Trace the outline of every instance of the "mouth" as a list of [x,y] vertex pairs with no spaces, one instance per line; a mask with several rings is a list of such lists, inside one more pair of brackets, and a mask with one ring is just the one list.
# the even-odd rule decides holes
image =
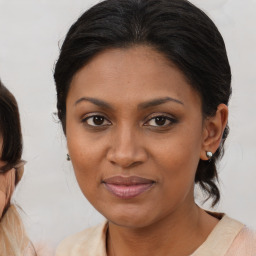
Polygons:
[[114,195],[122,199],[128,199],[136,197],[150,189],[151,187],[155,185],[155,181],[136,176],[122,177],[124,176],[114,176],[103,180],[103,183],[106,189]]

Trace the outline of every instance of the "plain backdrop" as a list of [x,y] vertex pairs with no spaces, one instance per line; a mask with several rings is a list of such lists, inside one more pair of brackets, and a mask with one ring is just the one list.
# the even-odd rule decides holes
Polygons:
[[[59,48],[69,27],[86,9],[99,1],[93,0],[0,0],[0,77],[4,84],[13,92],[19,104],[24,138],[24,158],[27,162],[24,176],[14,195],[14,201],[21,206],[24,212],[22,216],[33,242],[44,241],[54,248],[61,239],[68,235],[100,222],[103,218],[90,205],[81,193],[74,176],[71,163],[66,161],[66,142],[60,125],[54,114],[56,110],[56,96],[53,78],[53,68],[59,52]],[[224,37],[233,74],[233,94],[230,105],[230,122],[231,132],[226,145],[226,153],[219,167],[221,194],[221,202],[215,210],[225,212],[231,216],[251,226],[256,228],[256,134],[256,48],[256,0],[195,0],[191,1],[203,9],[214,21]],[[202,200],[198,194],[198,201]]]

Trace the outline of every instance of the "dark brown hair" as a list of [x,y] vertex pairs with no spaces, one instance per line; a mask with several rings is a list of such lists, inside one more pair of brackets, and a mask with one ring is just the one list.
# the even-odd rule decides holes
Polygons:
[[18,107],[16,100],[12,93],[3,85],[0,80],[0,135],[3,141],[2,148],[1,160],[7,163],[0,167],[0,172],[5,172],[14,167],[21,162],[21,158],[23,146],[22,139],[20,119]]
[[[227,105],[231,94],[231,72],[223,39],[217,28],[210,18],[202,11],[186,0],[105,0],[87,11],[72,25],[61,48],[60,56],[56,64],[54,76],[57,90],[57,102],[58,116],[61,121],[65,134],[66,120],[66,99],[71,81],[75,73],[85,65],[98,53],[111,48],[125,48],[140,44],[150,46],[161,53],[181,70],[193,88],[200,94],[202,102],[202,111],[204,118],[214,115],[219,104],[223,103]],[[222,154],[224,142],[228,134],[228,127],[226,127],[220,147],[209,162],[200,160],[195,178],[195,182],[199,184],[208,195],[213,198],[213,205],[219,201],[220,195],[216,182],[217,178],[216,161]]]

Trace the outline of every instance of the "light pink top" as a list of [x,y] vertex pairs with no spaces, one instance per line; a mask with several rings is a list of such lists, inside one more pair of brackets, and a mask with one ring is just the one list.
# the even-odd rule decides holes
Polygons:
[[[256,234],[249,230],[241,223],[224,215],[224,216],[215,227],[206,240],[191,256],[256,256]],[[67,238],[59,245],[56,252],[56,256],[107,256],[106,249],[106,240],[107,222],[102,224],[85,230],[77,234]]]

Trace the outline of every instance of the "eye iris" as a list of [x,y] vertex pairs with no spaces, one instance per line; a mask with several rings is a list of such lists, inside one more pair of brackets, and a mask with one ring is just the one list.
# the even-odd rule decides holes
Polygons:
[[96,125],[102,125],[104,122],[104,117],[98,116],[94,116],[93,119],[93,123]]
[[160,126],[163,126],[165,124],[166,120],[166,118],[164,117],[156,117],[155,119],[155,123]]

